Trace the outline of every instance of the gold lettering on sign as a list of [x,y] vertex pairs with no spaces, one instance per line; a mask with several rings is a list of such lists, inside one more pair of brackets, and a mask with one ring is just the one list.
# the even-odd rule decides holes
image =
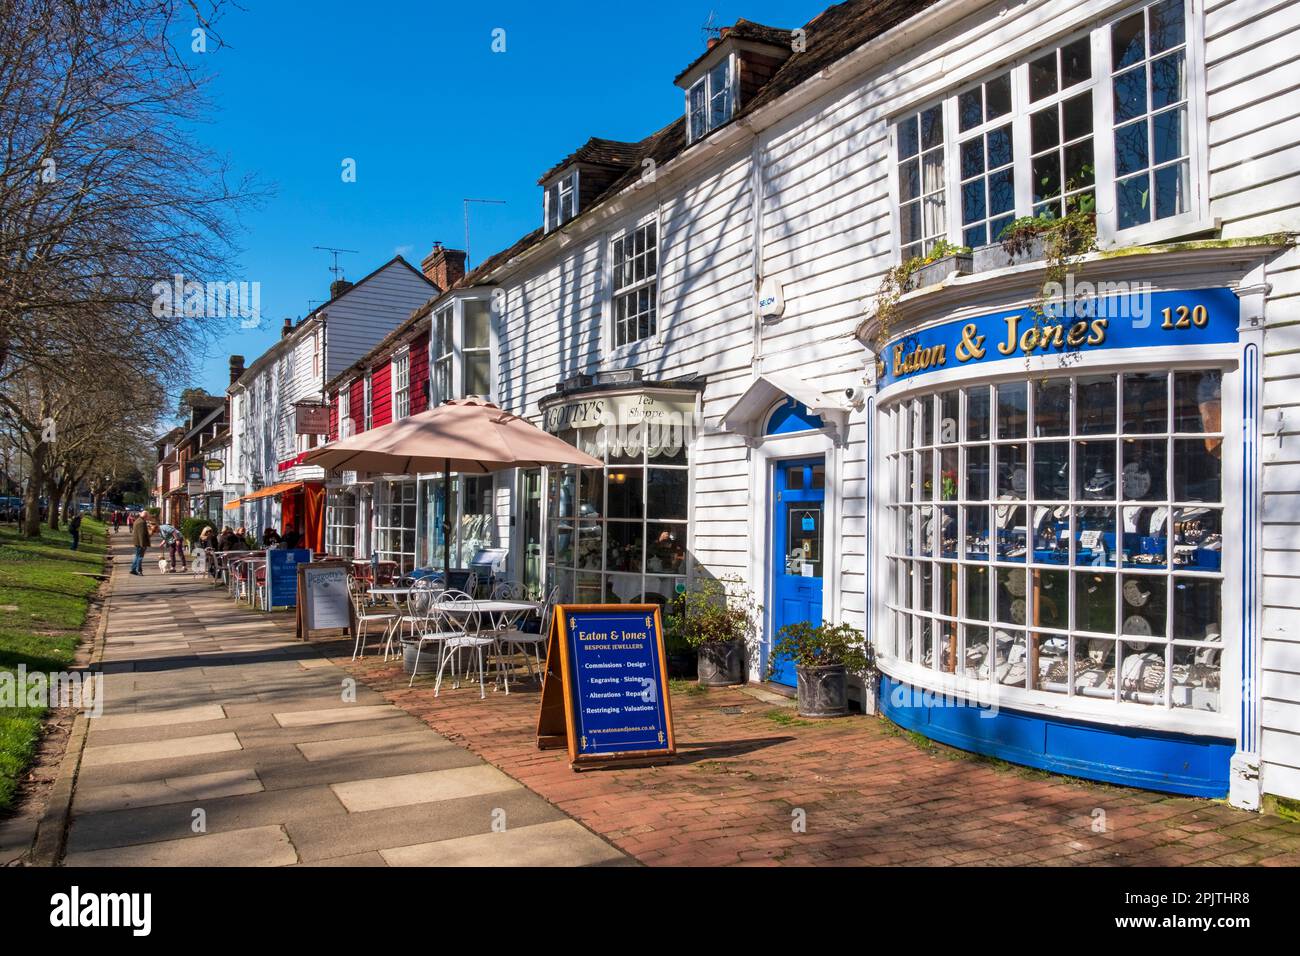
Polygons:
[[1017,331],[1020,315],[1012,315],[1006,317],[1005,321],[1007,326],[1007,340],[998,345],[998,351],[1004,355],[1012,355],[1016,350],[1018,343],[1018,338]]
[[968,323],[962,328],[961,340],[955,348],[955,353],[958,360],[963,363],[972,359],[979,360],[985,356],[986,350],[983,346],[986,337],[977,334],[977,327],[975,323]]

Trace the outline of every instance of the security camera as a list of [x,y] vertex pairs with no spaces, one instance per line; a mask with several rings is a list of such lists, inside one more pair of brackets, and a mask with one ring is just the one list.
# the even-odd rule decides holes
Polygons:
[[845,400],[856,410],[860,410],[864,407],[866,396],[866,389],[861,386],[852,386],[844,389]]

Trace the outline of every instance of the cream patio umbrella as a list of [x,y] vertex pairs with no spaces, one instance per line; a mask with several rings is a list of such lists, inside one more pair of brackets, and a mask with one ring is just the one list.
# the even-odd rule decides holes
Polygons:
[[351,470],[393,474],[409,474],[442,470],[444,477],[443,495],[444,571],[450,570],[450,472],[483,474],[515,468],[554,465],[602,466],[602,462],[516,416],[479,397],[446,401],[434,409],[409,416],[397,422],[322,446],[306,455],[303,464],[316,465],[330,471]]

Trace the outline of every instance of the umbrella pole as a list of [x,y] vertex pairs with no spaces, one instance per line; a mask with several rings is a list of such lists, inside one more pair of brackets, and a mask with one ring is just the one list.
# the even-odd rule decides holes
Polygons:
[[450,459],[444,459],[444,480],[443,497],[444,513],[443,522],[444,542],[443,546],[444,568],[444,580],[450,588],[450,536],[452,524],[450,516]]

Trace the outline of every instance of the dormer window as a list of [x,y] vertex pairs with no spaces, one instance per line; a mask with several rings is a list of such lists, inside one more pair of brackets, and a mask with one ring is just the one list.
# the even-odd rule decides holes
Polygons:
[[577,212],[577,189],[578,171],[575,169],[548,185],[544,194],[544,205],[545,231],[550,232],[573,218]]
[[732,58],[728,56],[711,69],[687,90],[687,115],[690,142],[695,142],[713,129],[725,123],[731,118],[733,107]]

